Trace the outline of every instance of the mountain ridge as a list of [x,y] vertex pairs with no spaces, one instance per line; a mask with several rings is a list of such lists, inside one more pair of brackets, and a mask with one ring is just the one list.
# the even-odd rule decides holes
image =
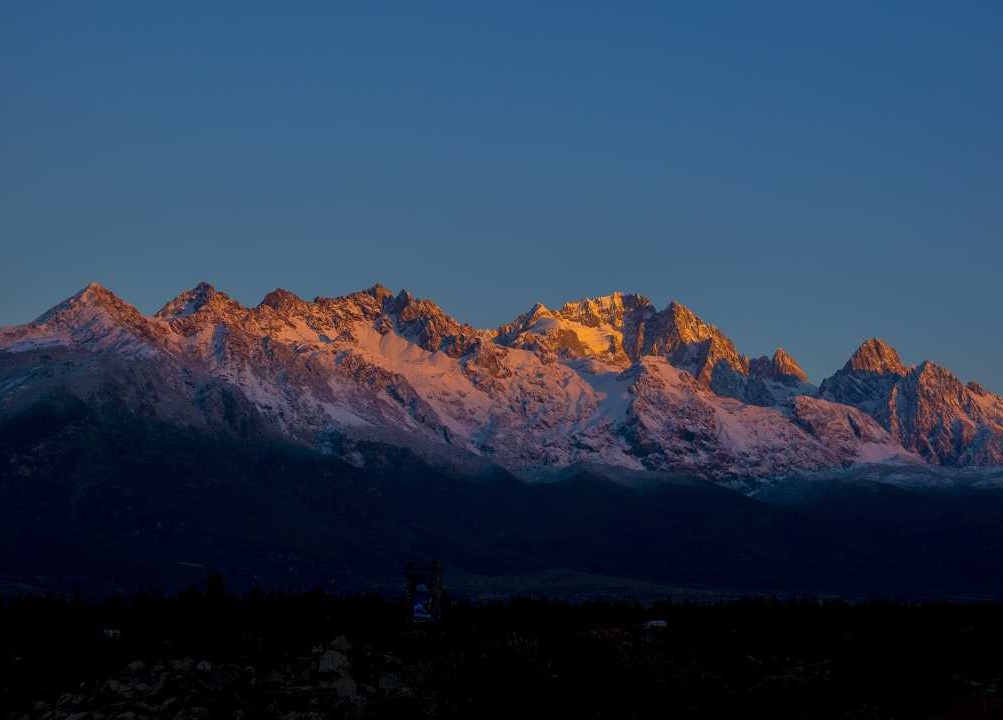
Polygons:
[[[816,388],[792,356],[779,347],[771,357],[748,358],[722,331],[674,300],[661,311],[644,295],[618,292],[566,303],[555,311],[537,302],[523,315],[494,329],[478,329],[457,320],[434,302],[378,285],[347,295],[306,300],[280,287],[249,308],[204,281],[170,300],[148,317],[96,282],[29,323],[0,329],[0,358],[25,353],[87,353],[70,369],[60,369],[61,386],[92,400],[94,376],[125,360],[142,366],[143,389],[115,385],[148,413],[188,418],[197,412],[204,387],[231,394],[230,403],[276,433],[315,448],[331,448],[330,438],[376,431],[419,441],[450,445],[515,471],[587,463],[660,471],[682,471],[713,479],[770,476],[873,462],[991,465],[1003,463],[1003,399],[974,384],[965,384],[932,362],[906,368],[892,347],[877,339],[866,340],[842,368]],[[55,385],[11,361],[0,372],[0,412],[29,390]]]

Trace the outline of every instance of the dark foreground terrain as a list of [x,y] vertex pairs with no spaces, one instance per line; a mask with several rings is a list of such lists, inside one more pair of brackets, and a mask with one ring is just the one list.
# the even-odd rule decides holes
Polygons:
[[1003,716],[1003,605],[931,605],[753,600],[714,604],[557,603],[539,600],[515,600],[494,604],[447,603],[441,626],[408,627],[400,603],[374,597],[336,597],[320,593],[233,597],[215,579],[204,593],[190,590],[173,599],[150,594],[96,604],[62,598],[8,597],[0,608],[0,716],[16,718],[205,718],[572,717],[576,718],[701,717],[910,718]]

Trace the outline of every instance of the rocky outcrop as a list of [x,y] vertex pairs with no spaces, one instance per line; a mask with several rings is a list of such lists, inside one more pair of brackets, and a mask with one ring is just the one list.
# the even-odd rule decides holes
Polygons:
[[984,391],[980,392],[965,385],[948,370],[926,360],[902,378],[892,389],[888,404],[888,427],[901,443],[931,462],[946,465],[1003,465],[1003,398]]
[[763,356],[755,358],[749,361],[749,375],[755,377],[787,384],[794,384],[807,382],[807,375],[793,357],[782,348],[777,348],[771,357]]
[[977,384],[966,385],[946,369],[925,360],[913,369],[904,365],[895,350],[881,340],[871,338],[861,346],[842,369],[822,383],[820,391],[823,398],[861,408],[875,419],[905,448],[918,454],[929,462],[945,465],[993,465],[1003,463],[1003,398],[988,392]]
[[881,339],[873,338],[863,343],[854,353],[842,369],[822,382],[819,390],[821,397],[837,402],[848,404],[861,408],[877,417],[887,427],[887,403],[893,388],[902,377],[908,373],[908,369],[902,364],[896,351]]
[[896,350],[879,338],[871,338],[863,343],[854,353],[846,365],[847,370],[862,373],[880,375],[904,375],[908,370],[901,361]]
[[748,359],[737,351],[732,341],[714,326],[704,322],[688,308],[674,300],[666,310],[652,318],[646,327],[642,355],[663,355],[674,365],[688,371],[700,382],[709,385],[717,368],[722,366],[742,375],[748,375]]
[[383,310],[394,321],[396,330],[404,338],[431,352],[443,351],[454,357],[458,357],[468,350],[478,333],[473,327],[460,323],[446,313],[436,304],[429,300],[419,300],[403,289],[396,297],[384,299]]

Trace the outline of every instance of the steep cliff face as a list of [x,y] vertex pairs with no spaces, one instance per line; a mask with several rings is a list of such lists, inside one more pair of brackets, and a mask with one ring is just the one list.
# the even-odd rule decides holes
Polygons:
[[928,361],[911,368],[904,365],[895,350],[881,340],[871,339],[862,344],[842,369],[822,383],[820,390],[822,396],[830,400],[855,406],[869,413],[904,447],[933,463],[947,465],[993,465],[1003,463],[1003,399],[974,384],[965,385],[948,370]]
[[929,461],[946,465],[1003,465],[1003,398],[984,391],[979,392],[964,384],[948,370],[926,360],[903,377],[892,390],[888,404],[888,428],[902,443]]
[[741,375],[748,375],[748,359],[737,351],[732,341],[714,326],[704,322],[685,306],[673,301],[665,311],[654,318],[646,330],[643,354],[665,356],[673,365],[687,370],[702,383],[710,384],[717,367],[722,366]]
[[1003,401],[980,387],[963,383],[930,362],[908,369],[887,344],[869,340],[817,393],[795,360],[783,350],[750,362],[723,333],[677,302],[660,311],[644,296],[619,293],[565,304],[556,311],[540,305],[496,330],[484,331],[459,322],[431,301],[379,286],[340,297],[306,300],[279,288],[249,308],[203,282],[147,317],[106,289],[93,284],[28,325],[0,329],[0,415],[49,392],[67,392],[86,403],[118,403],[124,410],[207,431],[283,437],[325,450],[339,445],[332,438],[377,436],[413,446],[449,448],[518,470],[585,462],[639,469],[682,470],[710,478],[749,477],[883,461],[986,465],[1003,461]]
[[777,348],[772,357],[762,356],[749,360],[749,372],[750,376],[792,385],[808,382],[808,378],[806,374],[794,358],[782,348]]

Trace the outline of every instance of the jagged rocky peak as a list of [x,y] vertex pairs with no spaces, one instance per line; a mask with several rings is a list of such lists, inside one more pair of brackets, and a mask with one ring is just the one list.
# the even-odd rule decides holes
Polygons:
[[544,332],[558,325],[559,321],[557,315],[542,302],[536,302],[527,312],[520,315],[513,321],[499,327],[497,333],[502,342],[507,344],[510,340],[515,341],[520,334],[529,331]]
[[910,371],[901,361],[897,351],[887,343],[878,338],[872,338],[862,343],[847,363],[844,369],[851,371],[884,375],[891,375],[904,376]]
[[286,311],[301,310],[307,307],[309,303],[290,291],[281,288],[277,288],[264,296],[258,307],[269,307],[277,311]]
[[447,313],[436,303],[429,299],[419,299],[404,288],[395,295],[391,294],[383,295],[382,305],[385,312],[394,316],[403,322],[423,321],[460,327],[460,323]]
[[667,311],[673,322],[673,326],[680,341],[687,343],[698,342],[712,337],[718,333],[717,328],[704,322],[686,306],[674,300],[669,303]]
[[92,281],[86,285],[83,289],[70,298],[73,300],[78,300],[86,302],[117,297],[112,292],[96,281]]
[[783,382],[807,382],[807,375],[793,357],[781,347],[777,347],[771,358],[766,355],[749,360],[749,374],[753,376]]
[[941,380],[948,380],[960,386],[961,382],[950,370],[933,362],[928,360],[924,360],[912,370],[917,377]]
[[53,308],[50,312],[59,308],[74,306],[89,306],[110,303],[119,299],[113,293],[98,282],[90,282],[82,289]]
[[657,312],[649,299],[642,295],[617,293],[567,303],[555,312],[538,303],[531,310],[498,329],[497,340],[500,344],[534,351],[549,359],[597,358],[620,363],[638,360],[645,356],[662,356],[678,367],[690,371],[702,382],[709,384],[718,364],[742,376],[748,374],[748,360],[737,351],[733,343],[714,326],[704,322],[681,303],[673,302],[663,311]]
[[89,351],[114,351],[132,357],[148,352],[155,341],[156,329],[152,327],[153,322],[132,305],[126,302],[98,283],[93,282],[41,315],[29,324],[5,329],[2,335],[8,342],[22,340],[28,348],[39,344],[64,344],[80,347]]
[[595,327],[604,324],[620,329],[625,323],[627,316],[639,309],[649,309],[653,312],[654,308],[650,300],[642,295],[628,293],[614,292],[608,295],[568,302],[556,313],[561,318],[574,321],[586,326]]
[[680,302],[673,300],[665,311],[670,321],[669,329],[675,341],[687,345],[693,345],[709,341],[712,347],[717,348],[721,356],[733,369],[740,370],[744,373],[748,370],[748,361],[738,353],[732,341],[715,326],[702,320],[691,310]]
[[946,465],[997,464],[1003,462],[1003,400],[989,393],[979,394],[970,386],[965,385],[947,369],[927,360],[912,368],[905,366],[892,348],[877,338],[864,343],[844,367],[821,384],[820,395],[827,399],[855,406],[867,412],[892,434],[896,441],[928,461]]
[[888,423],[888,402],[896,383],[910,372],[901,361],[896,351],[888,344],[876,337],[863,342],[843,367],[821,383],[818,394],[825,399],[858,407],[871,414],[887,427]]
[[379,293],[382,297],[382,302],[384,310],[390,313],[397,314],[407,311],[413,315],[420,314],[423,312],[435,313],[436,312],[441,313],[441,309],[431,300],[421,300],[417,298],[406,289],[402,289],[395,295],[389,291],[386,295]]
[[772,357],[772,364],[778,374],[784,377],[792,377],[804,382],[808,379],[807,375],[795,359],[786,351],[782,347],[778,347],[775,351]]
[[192,315],[205,305],[216,292],[215,288],[210,284],[204,281],[199,283],[193,288],[185,291],[166,303],[155,313],[156,317],[170,319]]
[[544,361],[595,358],[621,362],[627,361],[622,344],[622,330],[624,323],[624,296],[618,293],[612,295],[569,302],[556,312],[538,302],[528,311],[510,323],[500,326],[495,333],[497,344],[536,352]]
[[432,300],[418,298],[403,288],[396,296],[381,286],[374,286],[375,292],[374,297],[382,298],[382,309],[384,316],[376,321],[383,332],[394,326],[399,335],[425,349],[434,352],[442,350],[453,356],[458,356],[467,350],[478,331],[469,325],[461,323],[444,311]]
[[80,314],[95,309],[102,309],[116,316],[125,314],[139,316],[140,314],[133,306],[120,299],[112,292],[97,282],[91,282],[81,290],[44,313],[35,320],[33,324],[45,324],[64,320],[71,321]]
[[748,374],[749,366],[748,359],[738,352],[733,342],[715,326],[703,321],[687,307],[677,301],[672,301],[664,312],[658,314],[643,332],[644,338],[643,355],[665,355],[673,365],[690,371],[699,381],[709,385],[719,368],[725,368],[729,371],[743,376]]
[[186,318],[200,313],[244,311],[243,307],[225,293],[216,289],[210,284],[204,281],[197,284],[194,288],[184,291],[168,302],[155,313],[155,317],[170,320]]
[[343,296],[333,297],[318,296],[314,298],[313,304],[334,318],[344,321],[355,319],[363,319],[372,320],[380,315],[383,311],[383,306],[385,299],[394,297],[394,293],[381,284],[377,283],[366,289]]
[[380,283],[376,283],[363,292],[371,296],[381,304],[386,300],[394,297],[393,291]]
[[553,317],[553,313],[541,302],[536,302],[527,313],[520,317],[532,322],[542,317]]
[[929,361],[924,361],[898,380],[889,399],[887,425],[903,445],[914,450],[929,461],[947,465],[988,465],[1003,463],[1003,399],[987,392],[980,395],[963,383],[949,370]]
[[[979,397],[975,392],[948,369],[933,362],[926,360],[915,367],[905,376],[899,385],[900,391],[908,393],[911,387],[915,387],[917,393],[927,400],[933,400],[935,406],[928,409],[941,412],[950,407],[954,410],[965,408],[972,397]],[[985,396],[992,396],[987,392]]]

